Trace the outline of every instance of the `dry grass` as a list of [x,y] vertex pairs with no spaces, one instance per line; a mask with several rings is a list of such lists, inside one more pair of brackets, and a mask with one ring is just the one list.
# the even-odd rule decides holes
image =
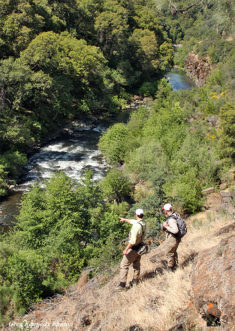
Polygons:
[[[191,217],[188,221],[189,233],[182,241],[178,250],[180,267],[173,273],[166,272],[161,276],[144,280],[137,286],[124,293],[111,295],[112,291],[110,283],[102,289],[102,297],[98,304],[103,305],[104,317],[101,330],[124,330],[127,326],[136,325],[142,326],[144,330],[150,330],[163,331],[168,329],[177,323],[182,312],[189,309],[191,302],[191,291],[190,274],[192,265],[192,261],[195,255],[202,250],[210,248],[216,245],[221,239],[221,237],[215,237],[215,233],[223,226],[231,222],[231,219],[217,214],[211,211],[198,214],[197,216]],[[153,265],[149,262],[149,258],[156,252],[157,248],[142,259],[142,269],[144,274],[153,272]],[[196,323],[205,323],[200,319]],[[118,278],[115,278],[116,282],[118,282]],[[193,322],[189,320],[188,323]]]
[[[195,255],[202,250],[207,249],[217,244],[221,240],[221,236],[216,238],[215,234],[219,229],[232,221],[231,218],[221,215],[212,211],[208,211],[192,217],[187,221],[189,230],[187,236],[184,237],[178,249],[179,257],[179,267],[174,273],[166,272],[161,276],[150,278],[144,277],[139,285],[132,288],[125,292],[115,292],[114,289],[118,282],[118,275],[103,286],[100,279],[86,283],[78,288],[74,287],[73,292],[64,296],[57,305],[51,307],[49,311],[39,309],[24,317],[29,321],[33,321],[39,324],[37,330],[97,330],[105,331],[128,330],[131,326],[138,325],[145,331],[164,331],[182,321],[186,325],[184,330],[207,330],[204,322],[193,310],[191,303],[191,291],[190,274],[192,265],[192,261]],[[157,247],[147,255],[142,257],[142,276],[149,274],[154,270],[154,266],[148,259],[156,253]],[[193,328],[196,323],[197,328]],[[30,330],[36,330],[34,327]],[[53,323],[57,322],[57,326]],[[130,273],[129,278],[132,277]]]
[[146,330],[150,329],[157,330],[166,330],[175,322],[176,318],[181,311],[182,305],[187,307],[189,300],[188,296],[190,288],[189,271],[190,267],[187,267],[186,270],[179,269],[173,274],[167,273],[161,276],[143,281],[138,285],[124,293],[117,293],[110,297],[110,288],[103,289],[102,300],[98,303],[103,304],[105,314],[102,323],[102,330],[124,330],[127,326],[138,325],[142,326]]

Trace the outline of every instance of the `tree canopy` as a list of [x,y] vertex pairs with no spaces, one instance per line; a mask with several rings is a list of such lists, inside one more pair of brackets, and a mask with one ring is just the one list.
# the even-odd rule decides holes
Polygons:
[[[0,107],[1,111],[0,128],[0,150],[5,161],[0,163],[4,171],[1,180],[6,184],[7,178],[16,180],[23,165],[24,155],[28,148],[37,142],[49,132],[57,129],[62,123],[76,117],[95,116],[105,113],[111,113],[121,108],[125,104],[129,94],[134,92],[146,80],[154,80],[173,64],[173,48],[164,26],[161,22],[163,18],[159,11],[155,8],[152,1],[84,0],[55,1],[51,0],[6,0],[0,0]],[[13,153],[19,153],[19,173],[14,175],[4,153],[9,150]],[[1,189],[1,196],[6,193],[5,189]]]

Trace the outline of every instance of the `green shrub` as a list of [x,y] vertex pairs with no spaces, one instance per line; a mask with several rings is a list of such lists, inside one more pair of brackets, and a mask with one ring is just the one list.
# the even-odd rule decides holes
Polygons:
[[110,201],[113,201],[120,202],[130,197],[131,190],[131,186],[130,183],[120,170],[114,169],[112,169],[100,183],[100,188],[104,195],[104,197]]
[[109,162],[113,164],[119,162],[119,163],[123,161],[126,155],[127,151],[126,147],[127,129],[125,124],[119,123],[114,125],[106,132],[108,133],[103,134],[99,142],[99,147],[104,154],[108,161]]
[[178,176],[174,178],[170,179],[164,184],[163,188],[165,192],[168,199],[174,202],[176,209],[183,211],[183,210],[189,213],[193,213],[200,209],[202,203],[201,186],[200,179],[196,175],[194,169],[190,169],[189,171],[184,174]]
[[0,156],[0,162],[5,165],[4,166],[5,169],[8,173],[8,175],[14,178],[18,178],[21,173],[24,166],[27,162],[27,158],[25,154],[23,154],[18,151],[9,151]]
[[157,141],[151,140],[144,143],[137,149],[130,153],[126,161],[125,172],[136,175],[137,179],[147,180],[152,182],[153,184],[155,180],[161,179],[165,174],[167,172],[168,166],[167,164],[168,160],[163,149]]
[[6,173],[4,165],[0,164],[0,198],[6,195],[8,187],[8,186],[6,182],[7,178],[7,171]]
[[16,296],[16,300],[20,302],[20,307],[27,308],[32,302],[39,301],[45,289],[43,285],[43,280],[46,276],[46,270],[45,266],[43,262],[43,257],[34,251],[24,250],[15,253],[8,258],[6,268],[6,279],[9,285],[11,283],[11,288],[14,292]]
[[157,86],[156,82],[144,82],[139,89],[139,94],[144,97],[149,97],[149,96],[153,97],[156,91],[157,87]]
[[6,324],[13,318],[15,311],[16,306],[17,304],[13,302],[14,295],[14,291],[10,286],[4,286],[0,285],[0,325]]
[[235,164],[235,106],[231,104],[226,104],[225,106],[221,108],[219,116],[220,116],[219,137],[219,143],[220,153],[223,157],[228,158],[232,158],[232,160]]
[[121,246],[121,239],[117,238],[115,234],[110,234],[106,242],[92,249],[92,251],[91,256],[89,253],[90,260],[89,262],[89,266],[93,269],[93,273],[101,272],[106,273],[110,275],[112,267],[121,259],[122,250],[125,248]]
[[212,185],[217,181],[217,177],[220,167],[217,161],[219,157],[216,151],[215,146],[213,146],[213,140],[217,138],[211,134],[206,138],[203,131],[200,127],[192,132],[188,133],[183,142],[180,149],[174,155],[170,163],[170,167],[175,175],[182,175],[189,171],[190,169],[194,169],[195,174],[197,178],[200,178],[201,186],[206,187]]

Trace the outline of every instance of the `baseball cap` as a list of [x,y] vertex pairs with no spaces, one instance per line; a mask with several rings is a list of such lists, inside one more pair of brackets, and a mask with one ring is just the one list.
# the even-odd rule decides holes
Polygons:
[[136,210],[136,215],[140,216],[138,215],[144,215],[144,213],[143,209],[140,208]]
[[170,203],[166,203],[162,208],[162,210],[164,210],[168,211],[172,209],[172,205]]

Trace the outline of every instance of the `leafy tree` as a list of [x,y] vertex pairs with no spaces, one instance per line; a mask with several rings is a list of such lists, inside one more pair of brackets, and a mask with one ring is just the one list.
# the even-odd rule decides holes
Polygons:
[[201,190],[202,189],[200,181],[197,177],[195,169],[191,168],[189,171],[181,175],[173,176],[171,180],[170,177],[163,187],[167,197],[173,201],[174,201],[175,208],[189,213],[193,213],[200,209],[202,201]]
[[55,114],[61,113],[66,114],[70,111],[72,101],[76,101],[77,106],[82,110],[85,103],[89,112],[93,109],[102,108],[107,101],[104,93],[106,88],[104,78],[106,73],[105,64],[106,62],[102,54],[97,47],[88,45],[84,40],[77,40],[67,33],[59,35],[52,32],[47,32],[40,35],[36,38],[22,54],[22,60],[34,70],[39,71],[41,70],[52,77],[53,87],[53,94],[55,99],[51,102],[54,107],[58,105],[58,109],[54,109]]
[[0,197],[4,196],[5,194],[6,196],[7,189],[8,187],[6,181],[7,172],[5,170],[3,165],[1,163],[0,165]]
[[126,9],[120,5],[117,0],[108,0],[104,1],[103,10],[97,17],[95,21],[95,28],[97,32],[98,36],[98,40],[102,50],[105,55],[110,59],[111,59],[113,55],[118,54],[118,56],[125,46],[125,41],[127,36],[128,26],[128,14]]
[[12,287],[17,296],[17,299],[22,301],[21,306],[27,306],[33,301],[37,301],[40,299],[44,289],[43,282],[43,278],[45,278],[45,266],[43,262],[43,257],[33,251],[22,251],[17,252],[8,258],[6,267],[7,271],[7,279],[9,283],[14,284]]
[[100,183],[100,187],[105,196],[109,201],[113,201],[120,202],[124,200],[130,196],[131,190],[131,186],[129,182],[125,176],[124,176],[120,170],[114,169],[109,171],[109,172],[106,176]]
[[138,180],[142,180],[154,182],[163,178],[166,174],[168,170],[168,159],[161,146],[157,141],[149,140],[144,143],[137,149],[132,151],[129,155],[127,159],[127,164],[125,169],[128,173],[135,174]]
[[56,30],[62,27],[62,23],[58,18],[52,16],[51,9],[48,5],[48,1],[46,0],[41,1],[35,0],[31,1],[23,0],[19,0],[15,1],[0,1],[0,9],[2,13],[1,20],[0,20],[2,28],[1,30],[0,37],[2,41],[0,50],[1,49],[4,55],[12,55],[16,56],[21,50],[25,49],[31,40],[39,33],[45,30],[50,29],[54,29]]
[[135,29],[132,35],[129,39],[129,40],[133,46],[135,53],[134,53],[139,64],[142,70],[148,74],[153,72],[155,69],[157,72],[160,63],[158,55],[158,42],[154,33],[154,32],[147,29]]
[[27,163],[27,159],[25,154],[22,154],[17,151],[9,151],[0,156],[0,163],[2,163],[9,176],[13,178],[19,178],[17,177],[21,174],[23,167]]
[[104,134],[102,136],[99,143],[99,147],[104,153],[104,154],[108,161],[112,163],[123,162],[124,159],[126,154],[127,149],[126,148],[127,129],[125,125],[126,124],[119,123],[114,125]]
[[77,9],[76,13],[75,24],[77,35],[82,38],[87,40],[91,40],[93,44],[95,44],[97,39],[97,34],[95,28],[95,20],[97,16],[101,13],[102,9],[102,5],[103,1],[101,0],[81,0],[76,2]]
[[219,143],[220,148],[220,152],[223,157],[232,158],[233,162],[235,161],[235,106],[231,104],[226,104],[225,106],[221,108],[220,113],[220,121],[221,119],[219,130],[220,139]]

